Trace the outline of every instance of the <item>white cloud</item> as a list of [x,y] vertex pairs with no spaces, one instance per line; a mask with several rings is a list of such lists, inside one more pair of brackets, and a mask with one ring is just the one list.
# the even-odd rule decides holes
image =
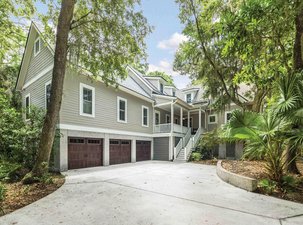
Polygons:
[[183,42],[188,40],[188,38],[182,34],[181,34],[177,32],[173,34],[169,39],[160,41],[157,46],[158,48],[163,49],[167,49],[169,50],[176,51],[179,45]]
[[174,71],[173,72],[172,65],[169,61],[165,60],[161,60],[158,64],[159,65],[149,64],[148,72],[158,71],[165,72],[165,73],[173,76],[178,75],[178,73]]

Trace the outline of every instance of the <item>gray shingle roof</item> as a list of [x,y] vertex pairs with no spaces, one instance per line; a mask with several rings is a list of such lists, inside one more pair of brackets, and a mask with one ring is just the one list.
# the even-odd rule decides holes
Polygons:
[[126,76],[128,77],[124,80],[120,82],[119,82],[121,86],[122,86],[133,91],[146,97],[151,98],[151,96],[142,88],[140,86],[131,76]]

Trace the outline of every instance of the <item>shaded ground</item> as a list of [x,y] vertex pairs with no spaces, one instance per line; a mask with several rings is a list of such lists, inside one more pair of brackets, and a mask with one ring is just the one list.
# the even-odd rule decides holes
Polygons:
[[269,224],[274,225],[302,225],[303,217],[303,208],[301,204],[296,203],[245,191],[224,182],[216,176],[216,167],[193,163],[179,163],[152,161],[133,163],[111,166],[68,171],[65,184],[55,192],[25,207],[0,218],[0,224],[35,225],[41,224],[46,225],[60,224],[69,225],[82,224],[115,225],[149,225],[153,224],[160,225],[197,225],[206,224],[211,225],[215,224],[224,225],[265,225]]
[[65,180],[64,176],[60,175],[52,175],[46,183],[40,183],[29,185],[24,185],[20,182],[10,183],[4,183],[6,190],[6,195],[5,199],[3,203],[3,210],[4,214],[7,214],[34,202],[48,195],[56,190],[63,185]]
[[[250,161],[228,160],[224,160],[222,163],[223,168],[231,172],[259,180],[264,179],[268,179],[267,171],[265,167],[266,162],[262,161]],[[303,203],[303,176],[297,175],[287,175],[292,176],[296,183],[295,185],[290,186],[286,184],[281,187],[275,187],[271,190],[270,188],[263,188],[259,187],[257,191],[259,193],[276,197],[292,201]],[[303,163],[301,160],[296,163],[302,175],[303,173]],[[302,223],[303,225],[303,220]]]

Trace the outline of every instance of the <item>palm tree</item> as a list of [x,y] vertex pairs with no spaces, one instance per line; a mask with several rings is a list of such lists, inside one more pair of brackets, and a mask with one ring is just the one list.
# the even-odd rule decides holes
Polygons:
[[288,137],[289,142],[286,151],[286,171],[293,173],[300,173],[296,165],[296,159],[299,153],[299,149],[301,148],[303,141],[303,89],[302,74],[292,74],[292,75],[281,78],[279,82],[279,89],[280,95],[276,105],[275,110],[279,113],[280,117],[284,118],[291,123],[291,129],[286,133],[286,137]]
[[247,112],[238,110],[233,112],[232,116],[228,123],[223,128],[223,137],[232,140],[246,141],[244,157],[252,159],[262,159],[266,160],[266,167],[270,178],[278,182],[282,181],[284,163],[283,158],[283,152],[288,141],[284,137],[284,133],[289,129],[291,124],[285,119],[280,117],[273,109],[263,113]]

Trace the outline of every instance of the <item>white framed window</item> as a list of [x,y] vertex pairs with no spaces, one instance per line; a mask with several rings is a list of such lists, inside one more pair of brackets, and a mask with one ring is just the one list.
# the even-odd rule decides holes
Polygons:
[[232,112],[231,111],[227,111],[226,113],[225,111],[225,123],[227,123],[230,119],[232,115]]
[[176,116],[175,120],[175,124],[179,124],[179,120]]
[[149,108],[146,106],[142,106],[142,126],[147,127],[149,126]]
[[118,122],[127,123],[127,99],[125,99],[121,97],[118,96],[117,99],[117,120]]
[[215,114],[210,114],[212,115],[208,115],[208,124],[216,124],[217,122],[217,115]]
[[95,117],[95,88],[91,86],[81,83],[80,84],[80,115],[85,116],[91,117]]
[[192,93],[188,93],[187,95],[186,93],[186,101],[187,103],[191,103],[192,101]]
[[29,120],[30,110],[30,94],[27,94],[25,97],[25,119],[28,120]]
[[47,81],[49,82],[45,83],[45,109],[47,109],[49,107],[50,101],[51,83],[51,81]]
[[160,112],[159,111],[155,111],[155,125],[159,125],[160,123]]
[[39,37],[35,40],[34,45],[34,56],[38,55],[40,53],[41,47],[41,41]]
[[176,96],[176,92],[174,91],[172,91],[173,98],[174,97]]
[[166,114],[166,123],[171,123],[170,115],[168,114]]

